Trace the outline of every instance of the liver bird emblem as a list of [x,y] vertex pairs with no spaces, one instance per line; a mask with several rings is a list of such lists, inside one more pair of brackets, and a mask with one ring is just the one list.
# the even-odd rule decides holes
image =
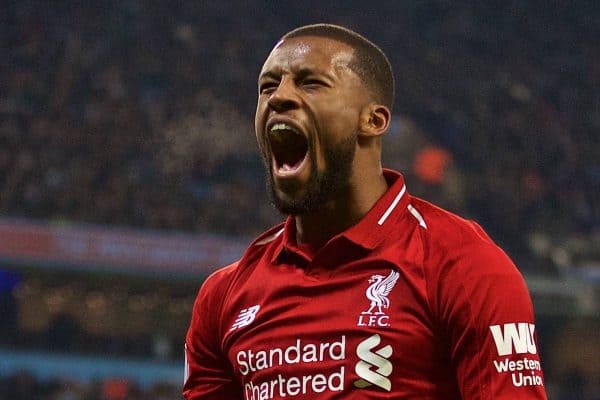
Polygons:
[[381,308],[388,308],[390,303],[388,296],[390,292],[395,285],[400,275],[397,271],[391,270],[390,274],[386,277],[378,274],[372,275],[368,282],[372,284],[366,289],[366,296],[370,301],[370,306],[368,310],[361,313],[363,314],[372,314],[374,309],[377,308],[376,315],[384,314]]

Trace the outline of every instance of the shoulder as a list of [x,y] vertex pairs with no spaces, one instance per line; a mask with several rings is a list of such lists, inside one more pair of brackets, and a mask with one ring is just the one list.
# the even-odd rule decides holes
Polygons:
[[495,243],[479,224],[419,199],[413,199],[412,205],[422,216],[427,228],[419,229],[419,238],[422,255],[421,264],[429,298],[433,308],[439,307],[443,308],[462,299],[469,303],[480,300],[482,305],[493,296],[506,299],[511,297],[518,302],[525,302],[529,296],[525,280],[515,264],[502,248]]
[[493,244],[492,240],[479,224],[475,221],[464,218],[456,214],[416,197],[412,197],[409,210],[417,219],[422,218],[425,231],[424,237],[432,242],[434,245],[442,247],[450,247],[476,243],[483,244]]
[[[498,246],[476,222],[468,220],[417,198],[413,204],[419,210],[428,227],[420,230],[424,257],[423,264],[428,293],[433,309],[441,315],[447,315],[450,310],[462,304],[469,310],[465,315],[480,315],[483,319],[484,309],[493,309],[496,313],[507,309],[516,314],[529,309],[530,299],[524,278],[509,256]],[[519,307],[524,310],[518,312]]]
[[514,265],[507,255],[493,240],[477,222],[465,218],[418,198],[413,198],[411,202],[413,216],[418,213],[417,219],[422,218],[425,228],[420,231],[426,258],[439,267],[450,264],[459,264],[463,266],[474,265],[480,265],[477,269],[482,270],[501,268],[516,272]]
[[269,249],[272,245],[276,244],[283,231],[283,224],[279,224],[269,229],[260,235],[249,245],[240,259],[228,265],[218,269],[208,276],[202,285],[199,296],[209,294],[214,297],[215,292],[223,295],[227,292],[227,288],[243,274],[243,272],[252,267]]
[[218,290],[223,290],[226,285],[231,281],[232,276],[234,276],[239,266],[239,260],[218,269],[209,275],[205,280],[201,287],[201,294],[207,292],[212,292]]

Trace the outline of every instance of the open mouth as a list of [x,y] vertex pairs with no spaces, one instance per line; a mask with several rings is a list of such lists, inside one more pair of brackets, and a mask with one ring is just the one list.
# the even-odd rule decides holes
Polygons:
[[295,175],[302,167],[307,157],[308,151],[308,142],[305,136],[299,132],[293,127],[285,123],[275,123],[269,130],[269,138],[273,157],[274,171],[277,175],[284,176],[288,176]]

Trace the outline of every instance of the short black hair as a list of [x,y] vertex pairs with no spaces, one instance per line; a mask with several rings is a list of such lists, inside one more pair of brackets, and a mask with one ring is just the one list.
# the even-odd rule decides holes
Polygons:
[[386,55],[379,47],[363,36],[347,28],[333,24],[319,23],[299,27],[285,34],[281,40],[304,36],[311,36],[324,37],[339,41],[348,45],[354,49],[354,59],[349,66],[371,90],[377,101],[391,109],[393,107],[395,87],[394,78],[391,65]]

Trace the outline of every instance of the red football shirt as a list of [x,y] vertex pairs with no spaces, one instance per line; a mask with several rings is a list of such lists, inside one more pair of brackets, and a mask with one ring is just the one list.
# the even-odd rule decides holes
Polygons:
[[545,399],[542,370],[536,344],[534,316],[529,294],[522,276],[508,257],[475,222],[465,220],[408,194],[401,174],[385,170],[389,189],[360,222],[335,237],[312,255],[296,244],[293,218],[267,232],[253,242],[239,261],[214,273],[205,281],[196,300],[186,342],[186,378],[183,392],[186,399],[218,400],[315,399]]

